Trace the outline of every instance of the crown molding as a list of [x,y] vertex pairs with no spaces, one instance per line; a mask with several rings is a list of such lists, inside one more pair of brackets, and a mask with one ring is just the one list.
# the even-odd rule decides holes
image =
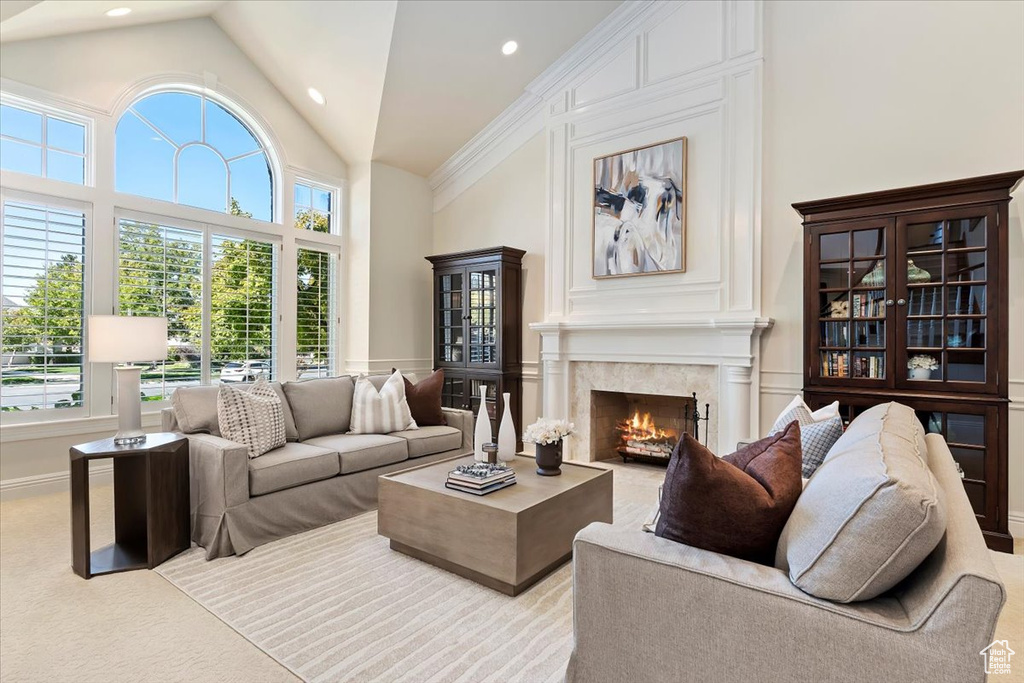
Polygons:
[[635,0],[622,3],[573,46],[526,86],[523,93],[508,107],[427,177],[434,196],[433,212],[437,212],[474,184],[520,147],[543,130],[545,124],[544,101],[591,65],[594,57],[606,51],[608,44],[620,39],[646,20],[651,13],[667,3],[662,0]]

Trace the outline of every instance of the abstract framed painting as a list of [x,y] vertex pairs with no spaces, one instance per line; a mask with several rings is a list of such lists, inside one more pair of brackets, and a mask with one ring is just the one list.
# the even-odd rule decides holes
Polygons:
[[594,279],[685,272],[686,212],[686,180],[687,138],[682,137],[597,158],[594,163],[593,275]]

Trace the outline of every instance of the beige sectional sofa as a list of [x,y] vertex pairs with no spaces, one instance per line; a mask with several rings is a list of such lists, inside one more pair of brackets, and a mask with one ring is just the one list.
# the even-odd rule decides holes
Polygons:
[[[911,409],[894,403],[874,407],[856,419],[809,481],[783,533],[775,566],[765,566],[667,540],[642,531],[596,523],[581,530],[574,541],[574,646],[565,679],[567,683],[718,681],[915,681],[984,682],[983,650],[992,640],[1005,593],[948,447],[940,435],[925,435]],[[923,562],[895,586],[867,600],[858,599],[865,592],[835,591],[834,586],[868,586],[897,564],[900,550],[918,542],[927,544]],[[915,486],[937,505],[907,506],[882,518],[886,498],[905,492]],[[933,551],[927,531],[933,521],[940,521],[945,530]],[[924,484],[919,472],[901,475],[915,463],[935,475]],[[877,533],[865,533],[865,515],[882,521]],[[888,459],[892,450],[904,453],[902,464]],[[838,600],[814,597],[830,590],[840,596]],[[905,527],[905,543],[896,544],[900,527]],[[833,528],[827,538],[816,533],[823,526]]]
[[[467,411],[444,409],[447,426],[431,426],[389,434],[347,434],[354,386],[351,377],[343,377],[272,384],[284,404],[287,445],[250,460],[246,446],[221,438],[217,423],[217,386],[178,388],[172,398],[172,406],[162,412],[163,430],[184,432],[190,441],[192,540],[207,550],[207,559],[242,553],[276,539],[347,518],[377,508],[377,477],[382,474],[472,451],[473,415]],[[369,377],[379,390],[387,375]]]

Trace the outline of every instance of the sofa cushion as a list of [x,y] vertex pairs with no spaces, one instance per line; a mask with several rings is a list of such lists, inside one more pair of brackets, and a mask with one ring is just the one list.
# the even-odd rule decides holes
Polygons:
[[284,383],[284,389],[291,407],[299,440],[304,441],[319,436],[333,434],[343,434],[349,430],[354,385],[351,376],[334,377],[290,382]]
[[441,425],[447,425],[442,409],[442,393],[444,386],[444,369],[437,369],[422,381],[416,382],[411,374],[403,374],[406,398],[413,417],[418,427]]
[[396,371],[387,379],[379,389],[367,378],[360,378],[356,381],[352,403],[352,410],[349,431],[356,434],[387,434],[392,432],[419,428],[412,416],[405,394],[404,381],[400,372]]
[[394,436],[375,434],[340,434],[315,438],[306,443],[336,451],[339,456],[341,474],[349,474],[403,461],[408,459],[408,447],[405,440]]
[[250,495],[257,496],[336,476],[340,471],[337,453],[331,449],[300,443],[286,443],[286,445],[249,461],[249,485]]
[[218,414],[220,431],[226,439],[247,446],[249,458],[256,458],[270,451],[284,446],[286,442],[283,403],[280,397],[269,385],[265,378],[261,375],[247,392],[226,384],[220,384],[218,396]]
[[655,532],[657,536],[707,550],[770,565],[774,557],[779,535],[801,491],[801,456],[799,427],[794,421],[781,433],[752,443],[733,454],[719,458],[690,435],[685,433],[671,457],[665,477]]
[[[221,437],[218,421],[217,404],[219,385],[205,386],[179,387],[173,393],[171,399],[177,423],[183,433],[207,433]],[[287,441],[298,441],[298,434],[289,402],[281,383],[276,381],[269,384],[281,399],[285,423],[285,433]],[[248,390],[249,384],[241,384],[236,387],[242,390]]]
[[875,406],[857,417],[837,442],[800,497],[782,533],[776,555],[776,566],[788,572],[792,582],[804,591],[818,597],[839,602],[869,600],[890,589],[909,574],[935,549],[947,528],[943,496],[921,450],[924,432],[913,410],[896,402]]
[[408,442],[409,458],[415,458],[461,448],[462,442],[462,432],[454,427],[434,425],[420,428],[416,430],[408,430],[390,433],[390,436],[400,437]]
[[794,420],[798,422],[800,429],[802,452],[802,477],[809,478],[818,469],[833,446],[843,434],[843,422],[837,410],[833,413],[830,405],[818,413],[825,416],[820,419],[815,418],[814,414],[801,400],[799,405],[793,405],[778,417],[769,434],[775,434],[783,430]]

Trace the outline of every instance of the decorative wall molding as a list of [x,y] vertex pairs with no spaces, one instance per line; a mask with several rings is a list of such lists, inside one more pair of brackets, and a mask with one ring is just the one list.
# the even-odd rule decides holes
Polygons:
[[[0,501],[5,501],[28,497],[69,491],[70,476],[68,471],[62,471],[0,481]],[[99,484],[112,484],[113,462],[90,466],[89,472],[90,483],[94,485]]]
[[[4,444],[10,443],[45,438],[100,434],[108,432],[112,435],[118,428],[118,419],[116,415],[88,417],[63,420],[52,420],[7,424],[0,427],[0,438]],[[144,412],[142,416],[142,425],[144,429],[151,430],[159,428],[161,424],[160,410],[153,412]]]
[[1010,511],[1007,516],[1009,531],[1012,536],[1016,539],[1020,539],[1024,538],[1024,512],[1016,511],[1018,512]]

